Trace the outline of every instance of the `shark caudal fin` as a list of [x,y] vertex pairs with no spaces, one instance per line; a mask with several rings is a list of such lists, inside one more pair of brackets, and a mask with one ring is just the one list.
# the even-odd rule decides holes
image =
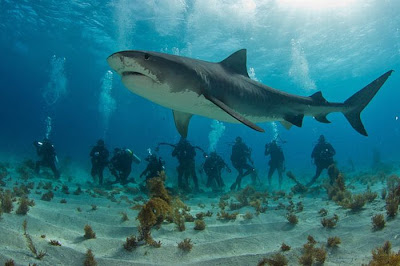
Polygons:
[[393,71],[392,69],[381,76],[353,95],[344,102],[344,104],[347,108],[343,113],[351,125],[356,131],[365,136],[369,136],[368,135],[361,120],[360,115],[363,110],[368,104],[386,81]]

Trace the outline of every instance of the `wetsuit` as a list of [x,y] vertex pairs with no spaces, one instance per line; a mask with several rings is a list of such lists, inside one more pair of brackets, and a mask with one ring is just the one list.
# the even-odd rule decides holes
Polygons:
[[144,171],[140,174],[140,177],[146,175],[146,180],[149,180],[150,178],[157,177],[160,172],[164,170],[164,162],[159,157],[158,159],[156,155],[149,155],[147,159],[146,159],[148,162],[148,164]]
[[172,153],[172,156],[178,159],[179,164],[177,168],[178,176],[178,187],[185,190],[189,190],[189,178],[192,177],[195,186],[195,190],[198,191],[199,189],[198,185],[198,181],[195,169],[195,159],[196,153],[195,148],[186,140],[182,139],[176,146]]
[[131,170],[133,159],[133,154],[131,151],[127,150],[123,150],[117,149],[114,154],[110,161],[109,167],[110,171],[116,178],[115,182],[113,183],[121,182],[119,183],[124,184],[128,183],[128,177],[131,172]]
[[[241,182],[242,178],[254,172],[255,171],[254,167],[247,163],[248,160],[252,164],[254,163],[253,162],[251,158],[251,151],[249,147],[241,141],[236,141],[232,148],[231,160],[232,164],[237,171],[238,171],[238,175],[235,182],[232,184],[230,189],[233,190],[237,187],[238,190],[241,189]],[[255,183],[255,180],[253,180],[253,183]]]
[[44,140],[43,142],[36,141],[35,140],[34,145],[36,148],[37,154],[40,158],[41,159],[36,162],[36,166],[35,171],[38,175],[40,171],[40,167],[47,167],[51,169],[54,175],[57,180],[60,176],[60,174],[56,166],[56,163],[57,159],[55,149],[53,144],[48,140]]
[[317,179],[320,175],[323,169],[327,169],[330,165],[334,164],[334,162],[333,157],[336,153],[334,149],[330,143],[323,141],[319,141],[314,148],[312,152],[311,156],[314,160],[314,162],[316,166],[316,172],[314,176],[311,181],[307,184],[307,186],[311,186]]
[[213,191],[222,190],[223,186],[225,186],[221,175],[222,171],[225,167],[230,173],[230,169],[224,161],[219,155],[214,152],[212,152],[208,158],[205,161],[203,168],[207,176],[208,177],[206,186],[208,187],[212,187]]
[[266,156],[270,155],[271,159],[270,157],[269,166],[270,166],[268,174],[268,182],[270,187],[271,185],[271,179],[273,174],[276,170],[278,171],[279,179],[279,187],[281,187],[282,181],[282,174],[284,171],[284,160],[285,160],[283,152],[281,148],[277,145],[275,141],[270,142],[272,143],[266,145],[265,148],[265,154]]
[[99,145],[94,146],[91,151],[90,154],[92,166],[91,173],[91,177],[92,175],[93,179],[97,176],[99,177],[99,184],[103,184],[103,172],[108,163],[109,152],[105,147],[104,145]]

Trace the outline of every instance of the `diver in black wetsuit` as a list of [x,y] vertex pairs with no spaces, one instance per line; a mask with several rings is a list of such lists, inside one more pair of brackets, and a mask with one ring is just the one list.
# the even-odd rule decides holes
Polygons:
[[93,147],[90,153],[91,161],[92,164],[91,175],[95,181],[95,177],[98,176],[100,186],[103,182],[103,172],[108,163],[109,152],[105,146],[104,144],[104,140],[100,139],[97,141],[97,145]]
[[210,154],[207,158],[204,163],[203,168],[207,176],[208,177],[206,187],[212,187],[213,192],[222,191],[225,185],[221,176],[222,171],[225,167],[230,174],[231,170],[221,157],[215,151],[210,153]]
[[284,162],[285,160],[283,152],[281,147],[277,144],[276,140],[274,140],[269,143],[265,145],[265,156],[271,155],[270,156],[269,166],[270,166],[268,174],[268,182],[270,187],[271,185],[271,180],[272,176],[276,169],[278,171],[279,179],[279,188],[281,188],[282,182],[282,174],[284,171]]
[[136,164],[140,163],[140,159],[135,155],[133,153],[130,149],[125,149],[115,148],[114,150],[114,154],[110,161],[109,165],[109,169],[112,175],[114,175],[116,179],[113,183],[120,183],[123,185],[127,184],[129,182],[134,182],[134,179],[128,180],[128,177],[131,172],[132,161],[133,162],[134,160]]
[[189,178],[192,177],[194,184],[194,190],[199,191],[198,181],[195,169],[195,158],[196,154],[195,147],[190,144],[186,139],[182,137],[178,143],[176,144],[174,149],[172,153],[172,156],[178,159],[179,164],[177,168],[178,176],[178,188],[185,190],[189,190]]
[[[235,190],[236,186],[239,191],[241,188],[241,182],[242,178],[252,173],[253,180],[252,180],[255,185],[255,170],[253,166],[253,161],[251,158],[251,149],[243,142],[241,137],[237,137],[235,143],[232,148],[231,161],[234,168],[238,171],[238,175],[235,182],[231,185],[230,190]],[[250,165],[246,162],[248,161],[252,164]],[[242,171],[246,170],[246,172]]]
[[334,149],[331,144],[325,141],[325,136],[321,135],[318,142],[314,148],[310,157],[314,159],[314,163],[316,166],[316,172],[314,176],[311,180],[307,185],[307,186],[311,186],[317,179],[320,175],[323,169],[327,169],[330,165],[334,164],[334,162],[333,157],[336,153]]
[[41,166],[50,168],[52,171],[56,179],[60,179],[60,173],[57,168],[56,166],[57,158],[54,146],[47,137],[42,142],[38,141],[34,141],[33,144],[36,148],[37,154],[40,158],[36,163],[35,173],[39,174]]
[[157,157],[157,156],[153,154],[149,154],[145,160],[148,162],[148,165],[140,175],[140,177],[144,177],[142,176],[146,175],[146,181],[154,177],[157,177],[161,171],[163,171],[165,167],[164,166],[164,161],[160,158],[162,157]]

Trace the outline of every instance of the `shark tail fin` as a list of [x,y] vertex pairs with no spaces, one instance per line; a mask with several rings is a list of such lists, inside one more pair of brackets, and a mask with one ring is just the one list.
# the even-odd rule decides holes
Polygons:
[[369,136],[368,135],[361,120],[360,115],[363,110],[368,104],[386,81],[393,71],[394,70],[390,70],[376,79],[359,91],[353,95],[344,102],[346,109],[343,113],[351,125],[356,131],[365,136]]

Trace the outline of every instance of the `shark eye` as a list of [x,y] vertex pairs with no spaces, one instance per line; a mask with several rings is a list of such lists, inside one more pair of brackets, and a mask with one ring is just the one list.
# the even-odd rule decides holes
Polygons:
[[150,55],[146,53],[144,56],[145,60],[148,60],[150,57]]

